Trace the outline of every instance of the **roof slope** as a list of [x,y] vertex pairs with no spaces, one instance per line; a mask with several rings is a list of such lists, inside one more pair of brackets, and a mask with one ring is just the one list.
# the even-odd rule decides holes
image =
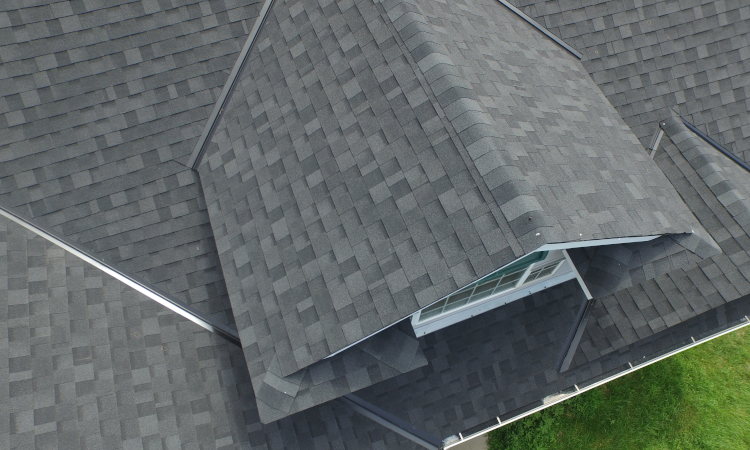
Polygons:
[[545,243],[691,231],[694,219],[685,205],[677,199],[676,192],[590,78],[578,60],[494,0],[443,2],[412,0],[395,5],[389,12],[441,106],[486,184],[527,253]]
[[199,169],[227,285],[251,370],[256,363],[267,366],[274,354],[278,355],[282,374],[289,375],[413,312],[417,309],[515,257],[496,219],[461,158],[379,8],[370,2],[296,5],[276,1]]
[[656,159],[721,249],[721,253],[684,269],[663,271],[660,275],[603,297],[593,312],[595,319],[589,322],[585,336],[581,343],[581,351],[585,357],[582,361],[594,359],[680,323],[711,309],[750,294],[750,191],[748,187],[748,172],[710,146],[686,127],[679,118],[673,117],[664,122],[665,137],[662,148],[657,153]]
[[266,368],[258,364],[250,365],[250,371],[252,386],[255,391],[259,417],[262,423],[269,423],[318,405],[411,371],[426,365],[427,361],[417,340],[407,324],[390,328],[334,356],[317,362],[291,375],[286,375],[281,371],[278,355],[275,355]]
[[560,360],[578,309],[585,299],[575,281],[571,281],[428,335],[421,341],[430,362],[427,366],[363,390],[358,395],[377,405],[397,411],[417,427],[444,437],[462,432],[464,437],[497,424],[496,416],[505,421],[542,404],[544,400],[575,391],[575,385],[582,389],[590,384],[628,369],[654,357],[692,342],[691,337],[698,339],[737,324],[750,312],[750,296],[713,309],[682,323],[585,364],[574,364],[572,369],[562,373],[558,371]]
[[257,0],[235,0],[163,2],[91,0],[83,1],[8,1],[0,5],[0,169],[0,203],[86,249],[100,258],[199,309],[227,321],[232,320],[198,177],[178,162],[187,158],[213,105],[258,10]]
[[750,76],[750,36],[746,23],[750,15],[750,3],[734,0],[642,0],[638,2],[615,0],[554,1],[541,0],[509,0],[585,55],[583,63],[599,86],[644,145],[648,144],[659,120],[663,119],[667,108],[678,107],[680,113],[744,159],[750,161]]
[[569,250],[570,255],[583,279],[594,298],[600,298],[639,283],[681,268],[690,268],[702,260],[722,252],[706,230],[692,234],[669,235],[645,242],[621,244],[581,248]]
[[409,442],[338,405],[324,405],[309,414],[304,413],[271,425],[261,425],[242,353],[233,345],[190,322],[0,216],[0,379],[0,445],[4,448],[151,448],[172,447],[288,449],[371,448],[409,448]]
[[[211,312],[226,313],[213,236],[217,234],[248,361],[239,351],[0,218],[0,337],[0,377],[8,386],[0,391],[0,441],[15,446],[249,446],[265,448],[406,447],[405,443],[330,403],[292,417],[283,417],[388,378],[364,394],[440,435],[479,424],[583,380],[590,380],[652,351],[748,314],[750,288],[747,175],[672,121],[658,162],[724,252],[700,264],[689,253],[706,244],[679,234],[597,257],[627,260],[631,270],[600,303],[571,371],[558,375],[556,342],[561,342],[582,295],[571,282],[429,336],[419,345],[394,327],[327,360],[312,362],[312,356],[338,349],[375,326],[390,323],[431,295],[440,295],[547,241],[687,231],[696,225],[576,62],[493,2],[386,1],[278,3],[244,80],[213,142],[201,175],[208,183],[211,227],[197,176],[182,166],[258,9],[257,1],[159,2],[93,0],[51,2],[10,0],[0,6],[0,200],[101,257]],[[696,95],[687,107],[734,145],[745,145],[746,34],[738,33],[748,9],[726,0],[655,3],[612,15],[601,11],[620,7],[604,0],[566,17],[593,17],[566,27],[583,29],[580,42],[613,52],[589,68],[644,140],[651,108]],[[650,52],[664,52],[672,64],[652,76]],[[693,72],[674,62],[697,57],[712,67]],[[687,51],[650,39],[667,29]],[[632,43],[646,62],[632,66]],[[718,33],[701,33],[716,23],[729,23]],[[665,99],[646,98],[643,93],[669,92]],[[661,77],[679,78],[678,88]],[[633,22],[642,13],[655,20]]]
[[232,305],[251,372],[267,370],[275,358],[281,375],[288,376],[396,321],[511,260],[548,242],[688,232],[699,226],[672,187],[589,78],[579,62],[495,2],[443,5],[407,2],[297,3],[275,2],[198,169]]

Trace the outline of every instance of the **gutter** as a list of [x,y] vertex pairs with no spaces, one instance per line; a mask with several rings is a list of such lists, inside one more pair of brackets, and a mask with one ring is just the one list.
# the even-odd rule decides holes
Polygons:
[[750,325],[750,320],[749,316],[744,316],[738,323],[723,330],[697,340],[691,336],[691,342],[685,345],[636,365],[629,362],[627,368],[613,375],[583,387],[574,384],[570,389],[548,397],[550,400],[504,420],[498,417],[483,425],[482,429],[476,431],[470,429],[444,439],[443,449],[453,448],[468,441],[497,429],[576,396],[645,367],[721,336]]

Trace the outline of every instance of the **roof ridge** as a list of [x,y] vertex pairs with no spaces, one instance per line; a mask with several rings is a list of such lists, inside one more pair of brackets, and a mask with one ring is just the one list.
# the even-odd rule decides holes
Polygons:
[[[491,153],[501,157],[503,153],[493,140],[501,138],[494,130],[492,118],[477,99],[472,87],[461,74],[448,49],[436,38],[432,27],[418,4],[412,0],[394,0],[384,3],[386,15],[395,29],[395,35],[401,38],[407,54],[414,58],[412,65],[415,73],[423,75],[421,81],[426,91],[434,95],[433,105],[442,111],[444,120],[456,134],[452,137],[457,146],[464,147],[467,152],[459,152],[478,187],[486,187],[487,202],[492,204],[492,188],[514,181],[523,182],[521,174],[510,161],[495,161],[496,185],[488,185],[483,172],[477,164],[478,158]],[[507,210],[498,204],[492,211],[502,227],[507,227],[505,236],[509,238],[513,236]],[[517,239],[507,239],[517,257],[527,253],[541,245],[536,243],[524,247]],[[515,205],[514,209],[522,207],[543,209],[528,198]],[[524,185],[518,192],[528,192],[532,187]],[[538,223],[548,223],[545,219]]]
[[[447,121],[458,136],[457,144],[467,150],[461,155],[469,167],[474,167],[479,173],[478,177],[470,170],[477,184],[489,190],[493,210],[499,210],[521,249],[513,248],[517,255],[527,254],[548,243],[567,242],[582,239],[591,232],[584,224],[576,223],[580,229],[571,230],[565,219],[550,209],[550,196],[545,194],[529,175],[527,166],[539,163],[528,156],[532,153],[555,152],[559,149],[554,140],[540,141],[535,133],[545,131],[539,128],[527,134],[522,123],[511,125],[519,134],[513,134],[514,139],[502,140],[507,137],[498,132],[506,113],[496,113],[488,108],[502,108],[506,105],[488,105],[484,98],[493,94],[476,91],[469,76],[478,75],[471,65],[459,64],[454,60],[456,54],[470,62],[487,50],[483,47],[464,57],[461,51],[473,51],[462,38],[452,38],[450,20],[432,23],[432,16],[441,14],[439,5],[434,6],[435,12],[426,10],[434,5],[418,0],[386,0],[385,4],[388,15],[415,62],[415,72],[423,74],[427,85],[437,100],[435,106],[441,108]],[[466,12],[466,16],[457,16],[456,23],[466,27],[465,20],[478,27],[487,19],[481,15],[496,7],[503,9],[504,2],[488,0],[477,6],[489,8],[485,11],[478,9]],[[513,91],[507,93],[517,104],[523,104],[532,95],[523,90]],[[567,53],[564,47],[552,47],[560,43],[550,43],[549,48],[559,51],[578,67],[584,69],[576,55]],[[506,12],[514,18],[508,22],[527,25],[527,20],[512,9]],[[686,232],[691,230],[684,222],[670,225],[669,232]],[[552,134],[560,133],[554,123],[550,128]],[[606,125],[616,126],[608,118],[601,121]],[[658,220],[662,226],[667,222],[663,214]],[[539,43],[549,42],[548,36],[539,38]],[[640,156],[633,156],[633,162],[645,159]],[[664,188],[672,187],[664,177]],[[522,44],[517,50],[522,53],[525,48]],[[575,137],[580,141],[587,137],[583,135]],[[636,140],[628,128],[626,133]],[[509,59],[517,57],[508,52]],[[628,151],[636,151],[632,144]],[[566,203],[556,197],[555,202]],[[572,121],[581,120],[571,116]],[[628,127],[622,122],[622,128]]]
[[719,201],[735,218],[746,231],[750,230],[750,223],[743,223],[738,220],[739,215],[750,219],[750,192],[743,192],[740,187],[742,185],[734,180],[730,172],[737,171],[736,176],[746,176],[745,172],[738,173],[746,168],[723,152],[719,153],[709,148],[712,144],[690,128],[684,119],[674,116],[664,121],[662,127],[669,138],[693,169]]

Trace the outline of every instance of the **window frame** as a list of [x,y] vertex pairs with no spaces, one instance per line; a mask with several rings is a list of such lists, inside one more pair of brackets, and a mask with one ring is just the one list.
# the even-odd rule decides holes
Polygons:
[[[550,257],[550,251],[542,251],[529,254],[483,277],[460,290],[422,309],[416,313],[415,324],[422,325],[442,318],[468,307],[478,305],[512,292],[525,284],[532,269],[543,268],[553,263],[544,264]],[[490,291],[490,294],[474,299],[477,289],[488,284],[488,280],[496,282],[493,287],[484,292]],[[538,281],[553,276],[564,262],[564,258],[554,260],[554,269],[548,274],[531,281]],[[511,286],[502,290],[498,290],[504,278],[520,274],[513,282]],[[436,310],[440,311],[423,318],[422,314],[426,312],[431,313]],[[451,303],[450,299],[463,295],[465,297]],[[448,309],[447,306],[463,301],[459,306]],[[442,306],[436,308],[437,304]],[[503,283],[507,285],[511,283]]]
[[[565,260],[565,258],[560,258],[535,268],[528,273],[525,278],[523,283],[521,285],[525,284],[530,281],[535,281],[547,278],[555,274],[559,268]],[[552,269],[545,275],[538,276],[534,278],[531,278],[535,272],[541,273],[548,269]]]

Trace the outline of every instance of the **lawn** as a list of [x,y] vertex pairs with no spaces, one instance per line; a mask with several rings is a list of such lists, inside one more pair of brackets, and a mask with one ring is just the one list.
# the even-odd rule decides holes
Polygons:
[[490,433],[487,444],[490,450],[535,449],[750,449],[750,326],[739,330],[632,373],[586,393]]

